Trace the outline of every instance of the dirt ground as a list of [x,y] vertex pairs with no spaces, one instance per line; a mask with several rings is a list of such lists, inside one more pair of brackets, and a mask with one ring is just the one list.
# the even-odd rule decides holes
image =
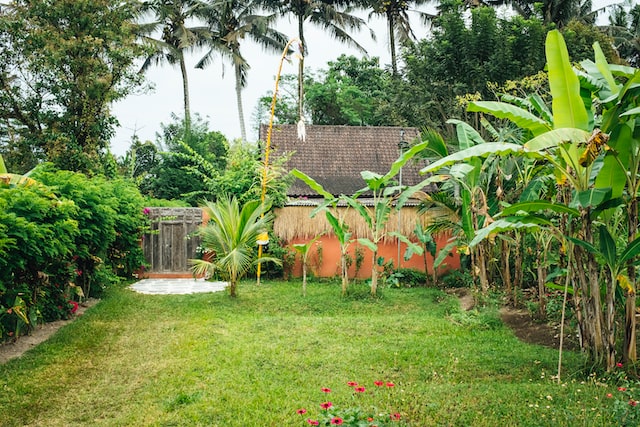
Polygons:
[[[500,311],[501,318],[505,325],[512,329],[517,338],[524,342],[535,344],[557,349],[560,342],[560,324],[545,323],[535,320],[527,310],[504,306]],[[474,298],[467,288],[452,289],[450,292],[458,296],[462,310],[471,310],[474,306]],[[579,347],[575,336],[570,336],[565,329],[565,338],[563,344],[563,349],[576,349]]]
[[[526,310],[503,307],[500,311],[502,321],[511,328],[517,337],[524,342],[541,345],[553,348],[558,348],[560,338],[559,325],[536,322]],[[46,340],[63,326],[72,322],[81,315],[90,307],[96,304],[99,300],[90,300],[80,305],[75,317],[68,320],[62,320],[41,325],[29,335],[20,337],[15,341],[0,345],[0,364],[20,356],[25,352]],[[450,292],[458,296],[462,310],[471,310],[474,305],[473,295],[465,289],[457,289]],[[563,345],[564,349],[575,349],[577,345],[574,339],[565,335],[565,340]]]
[[22,336],[12,342],[8,342],[0,345],[0,365],[12,359],[20,356],[25,352],[33,348],[46,340],[62,327],[72,322],[80,316],[89,308],[97,303],[98,299],[90,299],[79,305],[78,309],[73,317],[67,320],[61,320],[40,325],[29,335]]

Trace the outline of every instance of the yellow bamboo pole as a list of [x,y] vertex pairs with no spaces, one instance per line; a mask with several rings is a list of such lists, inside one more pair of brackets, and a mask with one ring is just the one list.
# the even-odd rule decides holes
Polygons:
[[[267,187],[267,179],[269,160],[269,155],[271,144],[271,140],[274,117],[278,91],[279,82],[284,61],[291,46],[294,42],[299,41],[297,38],[289,40],[284,49],[280,60],[275,82],[275,87],[271,104],[270,118],[268,126],[267,138],[265,147],[264,162],[261,185],[261,203],[264,205]],[[267,243],[268,239],[260,238],[263,243],[258,245],[257,285],[260,286],[261,268],[260,258],[262,257],[262,252],[263,245]]]

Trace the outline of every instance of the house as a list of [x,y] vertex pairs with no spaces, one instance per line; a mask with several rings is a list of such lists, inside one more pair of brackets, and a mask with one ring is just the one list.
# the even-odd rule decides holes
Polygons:
[[[359,173],[366,170],[382,174],[388,172],[393,162],[420,136],[418,129],[409,127],[374,127],[306,125],[304,139],[299,139],[297,125],[274,125],[271,134],[271,157],[290,156],[285,165],[286,170],[298,169],[311,177],[333,195],[352,195],[367,185]],[[311,257],[310,267],[316,276],[335,276],[340,274],[340,254],[339,245],[324,215],[309,216],[324,199],[302,181],[296,180],[290,187],[287,194],[289,200],[286,206],[277,210],[273,233],[289,244],[306,242],[318,235],[324,233]],[[433,263],[431,257],[414,256],[408,260],[403,260],[406,246],[394,238],[388,237],[380,246],[379,255],[396,267],[430,270]],[[416,204],[404,206],[399,213],[394,212],[387,223],[388,231],[398,231],[406,236],[411,237],[418,221],[423,224],[426,218],[417,214]],[[355,243],[350,246],[350,277],[369,277],[371,269],[371,255],[367,249]],[[397,184],[414,185],[425,179],[418,172],[426,163],[422,162],[408,162],[396,177]],[[368,227],[354,210],[339,206],[354,238],[369,236]],[[262,125],[260,129],[260,141],[267,141],[268,126]],[[447,262],[448,268],[458,268],[460,259],[455,257]],[[293,270],[294,275],[300,274],[300,266],[296,265]],[[366,204],[367,192],[358,198]],[[446,244],[444,237],[438,246]]]

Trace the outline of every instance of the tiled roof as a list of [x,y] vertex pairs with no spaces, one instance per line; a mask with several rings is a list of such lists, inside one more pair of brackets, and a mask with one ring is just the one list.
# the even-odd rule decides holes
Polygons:
[[[289,170],[296,168],[310,176],[323,186],[327,191],[337,196],[341,194],[351,195],[366,186],[359,172],[367,170],[384,175],[400,154],[400,140],[410,143],[420,136],[417,128],[405,127],[375,127],[306,125],[306,136],[304,140],[298,139],[297,125],[274,125],[271,137],[271,155],[276,156],[293,152],[285,167]],[[425,161],[418,162],[410,161],[402,170],[402,185],[415,185],[426,177],[419,175],[419,170],[426,165]],[[316,193],[300,180],[296,180],[288,191],[288,197],[317,197]],[[267,141],[268,125],[260,125],[260,141]]]

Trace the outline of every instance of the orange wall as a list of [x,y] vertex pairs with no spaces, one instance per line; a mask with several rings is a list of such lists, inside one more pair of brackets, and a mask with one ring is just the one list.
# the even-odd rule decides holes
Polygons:
[[[335,235],[321,237],[309,251],[307,267],[307,274],[318,277],[329,277],[340,276],[340,247]],[[365,247],[356,243],[352,243],[349,248],[349,254],[354,261],[349,269],[349,278],[355,278],[355,257],[356,245],[363,249],[364,260],[356,278],[366,279],[371,277],[372,261],[372,252]],[[407,246],[401,242],[399,268],[410,268],[425,272],[424,255],[415,255],[408,260],[404,260],[404,254]],[[394,262],[394,266],[398,269],[398,246],[396,240],[379,244],[378,256],[383,256],[386,262],[391,258]],[[460,267],[459,254],[453,253],[438,269],[438,274]],[[302,277],[302,271],[301,256],[297,255],[295,264],[291,272],[294,277]],[[447,245],[447,236],[436,239],[438,250]],[[433,258],[427,253],[427,268],[430,275],[433,270]],[[295,238],[289,245],[305,243],[309,240]],[[320,261],[317,249],[320,245],[322,249],[321,254],[322,259]]]

